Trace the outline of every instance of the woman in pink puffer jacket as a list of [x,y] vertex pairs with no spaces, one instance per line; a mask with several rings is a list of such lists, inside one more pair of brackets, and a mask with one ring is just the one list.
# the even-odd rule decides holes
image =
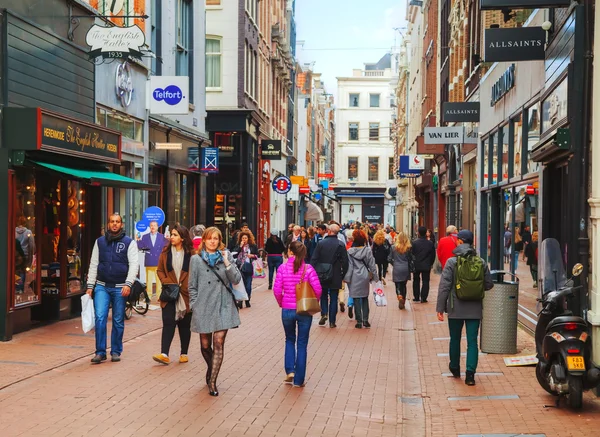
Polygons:
[[[296,285],[302,281],[309,282],[313,289],[318,300],[321,296],[322,288],[317,274],[312,266],[304,262],[306,255],[306,246],[300,242],[295,241],[289,245],[287,262],[278,267],[273,289],[274,295],[279,305],[282,309],[282,318],[286,339],[284,366],[286,374],[285,383],[291,384],[295,387],[303,387],[305,383],[307,356],[307,348],[310,330],[312,323],[312,316],[296,314]],[[296,325],[298,329],[298,334],[296,337]]]

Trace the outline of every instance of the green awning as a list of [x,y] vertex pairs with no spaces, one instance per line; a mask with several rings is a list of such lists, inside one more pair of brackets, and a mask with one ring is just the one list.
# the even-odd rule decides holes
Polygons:
[[128,188],[133,189],[154,191],[160,189],[159,185],[149,184],[105,170],[92,170],[71,168],[43,162],[31,161],[36,165],[46,169],[89,184],[103,186],[118,188]]

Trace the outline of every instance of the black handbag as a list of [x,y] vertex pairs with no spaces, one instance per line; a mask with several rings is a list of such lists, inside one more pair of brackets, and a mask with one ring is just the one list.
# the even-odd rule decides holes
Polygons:
[[162,284],[162,290],[159,299],[162,302],[174,302],[178,299],[180,291],[180,286],[177,284]]

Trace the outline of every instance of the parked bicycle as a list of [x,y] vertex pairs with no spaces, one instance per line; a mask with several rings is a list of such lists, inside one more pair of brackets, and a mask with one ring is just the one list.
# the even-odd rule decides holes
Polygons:
[[134,311],[140,315],[144,315],[148,312],[149,308],[150,300],[149,296],[147,292],[146,285],[138,279],[136,279],[131,289],[130,295],[128,297],[126,302],[125,317],[128,321],[130,319]]

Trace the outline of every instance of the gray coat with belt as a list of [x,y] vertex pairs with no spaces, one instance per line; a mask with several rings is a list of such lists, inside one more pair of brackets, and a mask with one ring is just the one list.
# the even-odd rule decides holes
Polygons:
[[230,252],[226,252],[230,265],[227,269],[222,260],[218,261],[212,270],[199,255],[194,255],[190,262],[190,271],[188,283],[190,300],[190,305],[192,312],[191,331],[205,334],[237,327],[241,324],[238,309],[231,291],[226,288],[216,276],[215,272],[229,287],[230,283],[238,283],[243,279]]
[[371,249],[366,246],[362,247],[353,247],[348,250],[349,268],[344,278],[345,282],[348,284],[349,296],[353,298],[361,298],[368,297],[370,292],[370,285],[369,272],[374,279],[378,276],[376,264]]
[[[482,315],[483,301],[467,301],[458,299],[453,285],[456,266],[458,258],[454,257],[448,260],[442,273],[438,291],[437,307],[436,311],[439,313],[448,313],[448,319],[481,319]],[[452,252],[458,256],[464,256],[470,253],[476,256],[476,252],[469,244],[461,244]],[[487,291],[494,287],[488,267],[486,263],[484,275],[484,289]]]

